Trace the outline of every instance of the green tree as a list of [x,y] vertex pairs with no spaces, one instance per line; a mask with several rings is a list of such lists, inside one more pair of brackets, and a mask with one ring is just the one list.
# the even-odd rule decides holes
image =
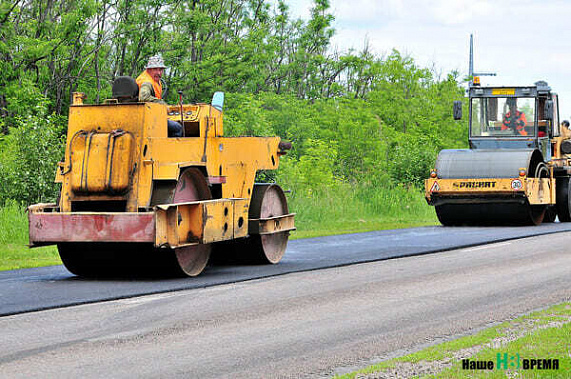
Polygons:
[[29,115],[23,118],[16,118],[17,127],[11,128],[11,133],[0,140],[0,175],[3,179],[0,183],[0,200],[2,204],[9,199],[13,199],[25,204],[30,204],[36,202],[44,202],[55,201],[60,186],[54,183],[57,163],[64,157],[64,141],[62,136],[65,125],[65,118],[55,115],[44,116]]
[[[97,103],[111,96],[111,84],[118,75],[136,76],[143,70],[149,56],[162,52],[168,67],[165,78],[169,86],[167,102],[178,101],[177,90],[183,91],[186,102],[209,101],[214,91],[227,91],[225,126],[227,135],[278,135],[293,142],[293,148],[284,160],[282,177],[305,191],[316,187],[359,186],[363,183],[419,186],[441,148],[466,146],[466,125],[452,120],[452,101],[464,97],[455,72],[441,79],[430,70],[418,66],[413,59],[394,51],[386,56],[375,56],[365,40],[361,51],[332,52],[330,41],[335,32],[329,0],[313,0],[309,20],[292,19],[285,0],[278,0],[273,8],[266,0],[45,0],[12,1],[0,0],[0,105],[2,171],[11,182],[0,191],[0,200],[7,198],[29,201],[54,197],[56,187],[43,185],[52,181],[54,162],[61,158],[63,127],[73,91],[86,92],[89,102]],[[33,127],[43,123],[49,125],[44,135]],[[43,160],[46,172],[41,171],[34,159]],[[35,179],[40,192],[31,191]]]

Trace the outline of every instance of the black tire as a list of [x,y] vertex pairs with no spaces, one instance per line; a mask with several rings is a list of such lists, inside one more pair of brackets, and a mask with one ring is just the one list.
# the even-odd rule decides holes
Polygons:
[[438,219],[443,226],[457,226],[462,225],[462,220],[459,219],[454,212],[450,209],[451,207],[443,205],[445,206],[435,206],[436,215]]
[[78,276],[89,278],[108,278],[145,277],[170,277],[176,274],[173,268],[177,266],[174,256],[154,248],[152,244],[140,243],[103,243],[85,242],[83,243],[61,243],[57,245],[60,257],[65,267],[72,273]]
[[435,206],[436,213],[439,220],[443,226],[454,226],[467,225],[471,226],[528,225],[538,225],[543,222],[547,207],[543,205],[532,205],[525,202],[523,203],[479,203],[457,204],[444,204]]
[[571,222],[571,200],[570,189],[571,191],[570,181],[571,179],[568,177],[562,177],[556,179],[556,201],[557,215],[560,222]]

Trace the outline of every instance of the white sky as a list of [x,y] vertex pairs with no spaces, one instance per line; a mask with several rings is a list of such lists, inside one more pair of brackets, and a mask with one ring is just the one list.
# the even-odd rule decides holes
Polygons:
[[[468,69],[470,33],[474,35],[474,71],[479,72],[496,72],[497,77],[481,77],[482,85],[530,85],[539,80],[545,80],[560,97],[560,119],[571,119],[571,1],[566,0],[359,0],[330,0],[330,8],[336,19],[334,23],[336,31],[332,45],[342,52],[352,48],[360,50],[367,39],[373,52],[380,56],[389,54],[394,47],[403,54],[414,58],[419,67],[433,68],[443,76],[453,70],[459,71],[462,77],[467,75]],[[287,0],[292,17],[309,19],[312,0]]]

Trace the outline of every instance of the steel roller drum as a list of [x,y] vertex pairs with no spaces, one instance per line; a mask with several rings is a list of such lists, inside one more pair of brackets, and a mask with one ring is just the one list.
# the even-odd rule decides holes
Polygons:
[[[511,197],[453,197],[449,198],[442,197],[437,200],[435,207],[438,218],[443,225],[520,225],[539,224],[543,221],[545,206],[531,206],[525,198]],[[439,178],[448,179],[506,178],[518,177],[520,168],[526,168],[529,177],[535,176],[535,169],[539,163],[543,161],[541,153],[537,150],[532,149],[518,150],[483,150],[451,149],[441,151],[436,162],[436,168]]]
[[532,149],[518,150],[479,150],[457,149],[448,149],[440,152],[436,162],[436,169],[439,178],[447,179],[466,178],[504,178],[519,177],[519,168],[524,168],[528,170],[528,176],[533,176],[536,165],[542,161],[541,153],[537,150]]

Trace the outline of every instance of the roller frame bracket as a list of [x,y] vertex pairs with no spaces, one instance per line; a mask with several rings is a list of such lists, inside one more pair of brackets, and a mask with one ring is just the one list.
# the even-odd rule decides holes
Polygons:
[[249,219],[249,233],[254,234],[265,235],[291,231],[296,230],[294,223],[294,219],[295,213],[291,213],[285,215],[277,216],[269,218]]
[[247,199],[236,198],[238,199],[225,199],[205,200],[174,204],[159,205],[155,207],[155,213],[156,233],[155,246],[175,248],[231,240],[246,235],[244,222],[239,221],[241,214],[237,209],[242,208],[247,204]]

